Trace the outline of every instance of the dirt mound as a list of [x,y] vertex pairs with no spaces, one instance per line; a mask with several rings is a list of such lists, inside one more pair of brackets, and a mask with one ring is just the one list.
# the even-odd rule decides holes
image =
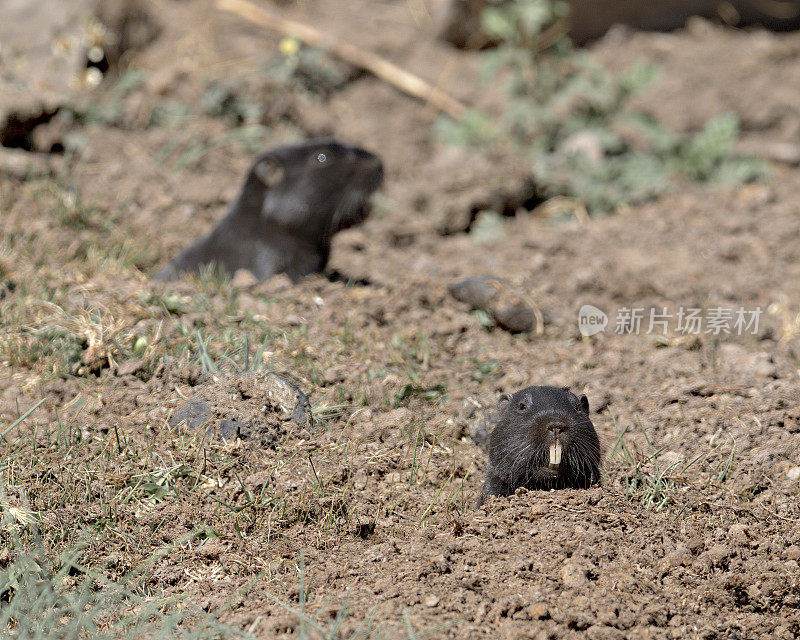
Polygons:
[[275,449],[285,432],[284,422],[291,419],[295,428],[306,429],[314,428],[309,398],[293,384],[285,378],[273,373],[254,373],[249,375],[222,378],[213,376],[211,381],[195,388],[192,397],[177,407],[170,420],[170,426],[182,426],[190,430],[200,430],[210,437],[216,436],[225,440],[239,438]]

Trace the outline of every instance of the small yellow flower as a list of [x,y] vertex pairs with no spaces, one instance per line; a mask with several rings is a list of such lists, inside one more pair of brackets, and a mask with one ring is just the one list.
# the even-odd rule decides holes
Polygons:
[[298,40],[292,37],[284,37],[279,44],[279,49],[282,54],[286,56],[291,56],[297,54],[300,46]]

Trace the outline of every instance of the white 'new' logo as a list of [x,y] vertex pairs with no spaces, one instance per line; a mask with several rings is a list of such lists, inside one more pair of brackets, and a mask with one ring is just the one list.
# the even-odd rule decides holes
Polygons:
[[604,331],[608,323],[608,317],[606,313],[592,305],[585,304],[580,309],[578,315],[578,322],[580,333],[584,336],[591,336]]

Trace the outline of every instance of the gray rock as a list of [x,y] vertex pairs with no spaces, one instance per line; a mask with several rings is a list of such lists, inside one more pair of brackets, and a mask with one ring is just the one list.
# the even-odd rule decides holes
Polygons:
[[471,308],[485,311],[499,327],[514,333],[533,331],[537,329],[537,319],[536,312],[522,297],[517,295],[500,280],[490,275],[478,275],[452,282],[447,285],[448,291],[456,300],[468,304]]
[[486,309],[498,295],[500,285],[498,280],[492,276],[486,275],[480,275],[466,278],[456,281],[447,284],[447,288],[451,295],[457,300],[465,303],[476,309]]

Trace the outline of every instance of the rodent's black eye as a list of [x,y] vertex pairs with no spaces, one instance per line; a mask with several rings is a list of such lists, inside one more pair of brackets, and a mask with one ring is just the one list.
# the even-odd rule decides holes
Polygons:
[[518,403],[518,408],[520,411],[524,411],[528,408],[528,404],[523,400]]
[[327,157],[325,153],[319,153],[317,156],[317,161],[321,164],[325,164],[327,161]]

